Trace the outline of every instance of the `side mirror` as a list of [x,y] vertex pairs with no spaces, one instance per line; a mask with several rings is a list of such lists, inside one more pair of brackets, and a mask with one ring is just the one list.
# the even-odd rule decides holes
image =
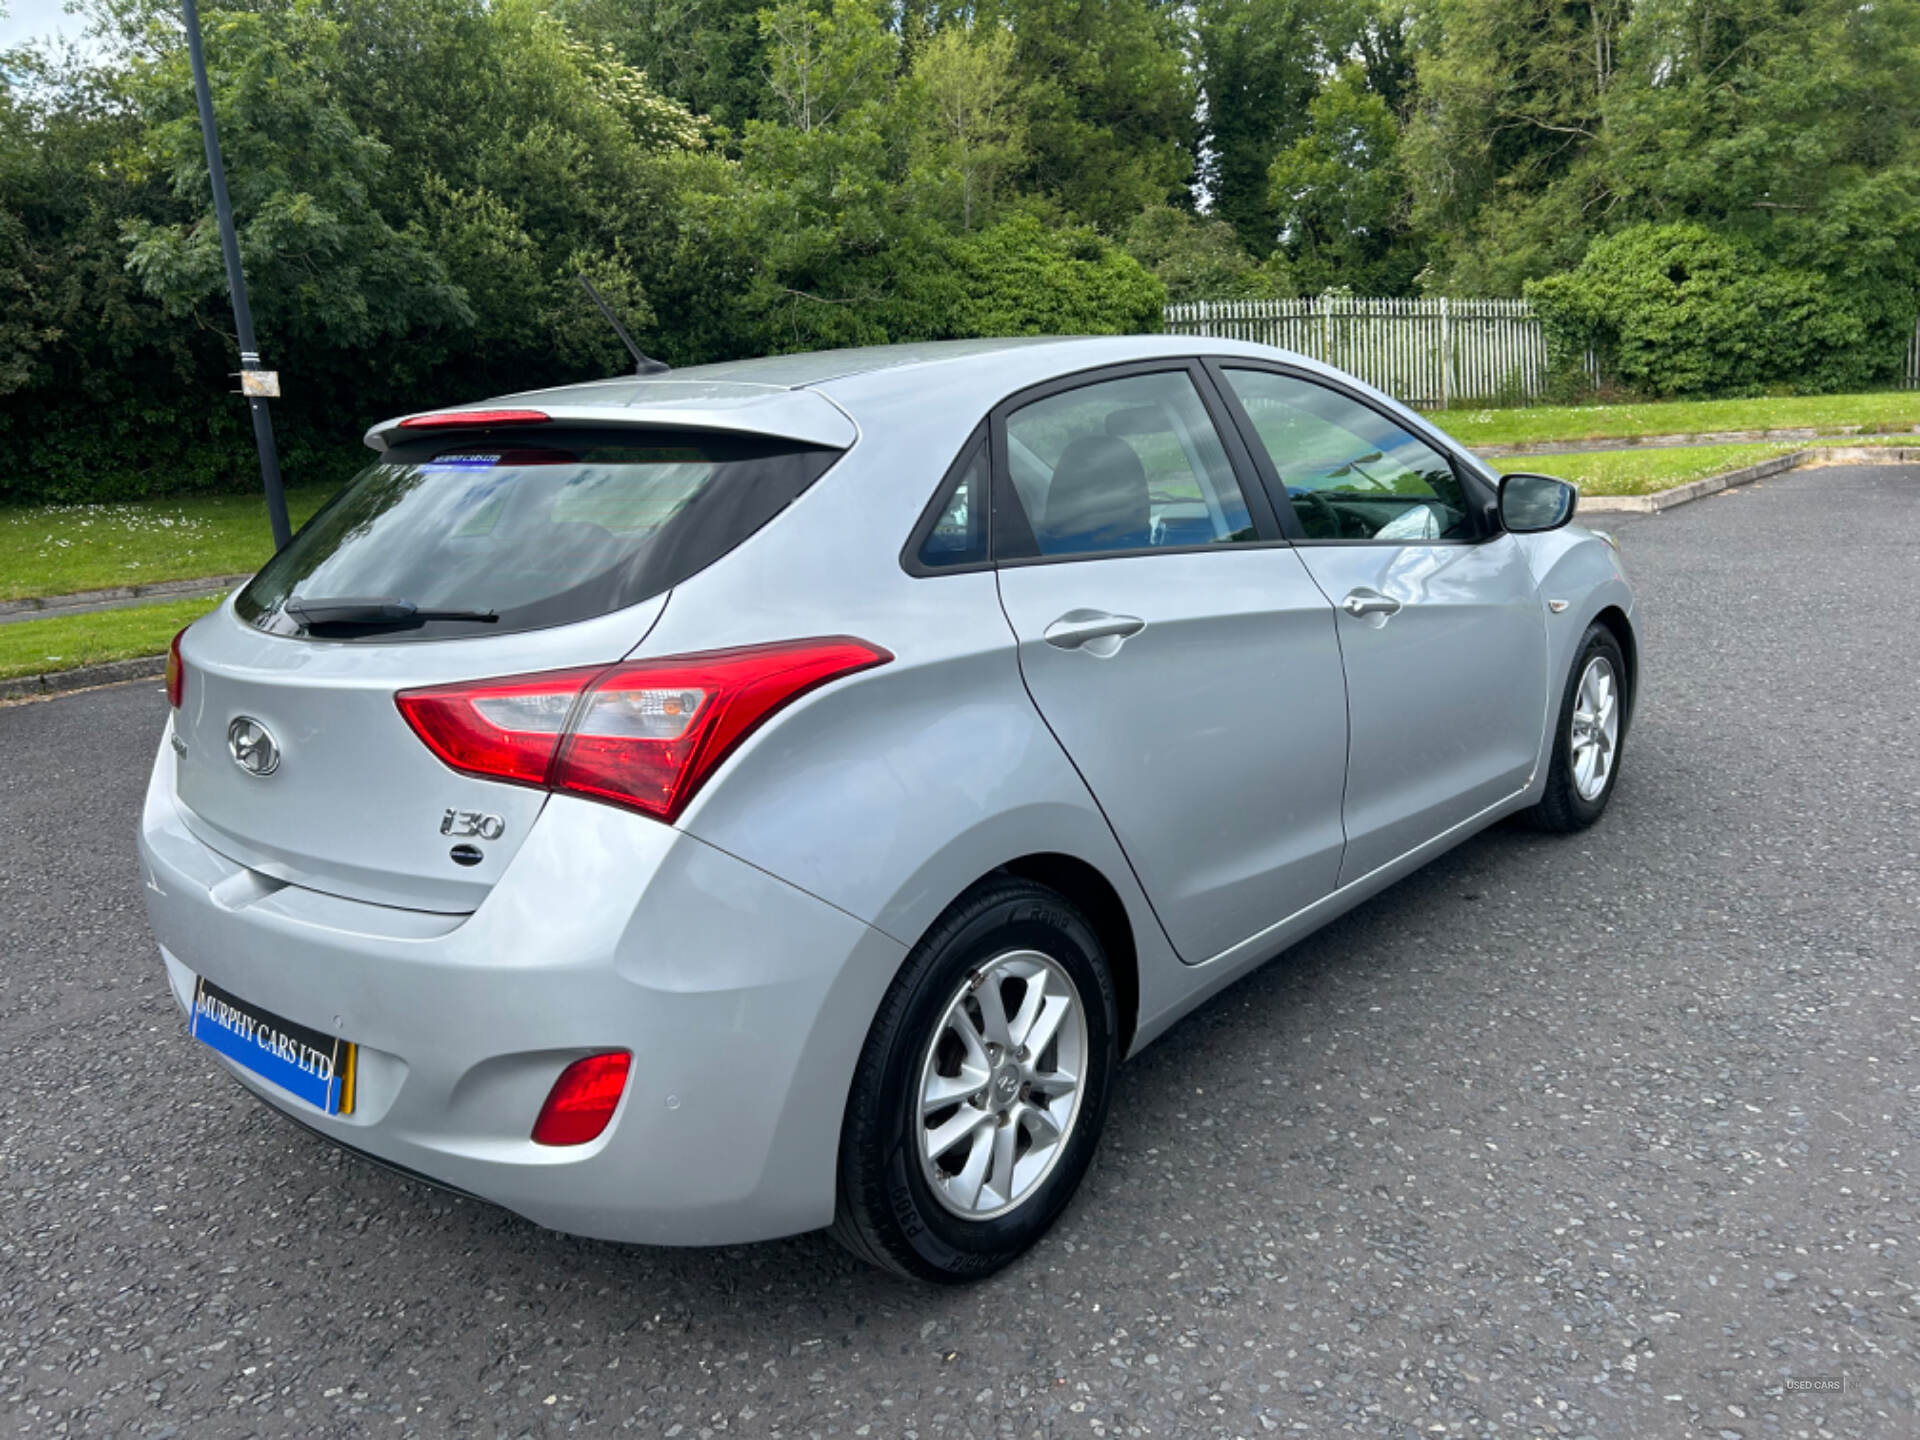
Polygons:
[[1541,474],[1517,472],[1502,477],[1498,494],[1498,508],[1501,525],[1511,533],[1536,533],[1550,531],[1565,525],[1573,518],[1579,494],[1577,487],[1565,480]]

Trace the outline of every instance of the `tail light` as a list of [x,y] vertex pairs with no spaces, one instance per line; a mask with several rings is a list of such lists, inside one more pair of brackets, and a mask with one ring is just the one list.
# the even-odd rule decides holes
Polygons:
[[181,654],[181,641],[186,631],[184,627],[172,637],[168,650],[165,673],[165,687],[170,706],[175,709],[180,708],[184,700],[185,678],[184,663]]
[[890,652],[842,635],[400,692],[395,701],[410,726],[445,764],[463,773],[587,797],[635,809],[671,823],[736,746],[777,711],[820,685],[891,661]]
[[496,409],[492,410],[461,410],[413,415],[401,420],[398,427],[407,430],[492,427],[497,426],[546,423],[550,417],[544,412],[528,409]]
[[631,1057],[628,1051],[618,1051],[589,1056],[570,1064],[560,1075],[543,1105],[532,1132],[533,1142],[552,1146],[567,1146],[588,1143],[604,1132],[622,1096],[629,1073]]

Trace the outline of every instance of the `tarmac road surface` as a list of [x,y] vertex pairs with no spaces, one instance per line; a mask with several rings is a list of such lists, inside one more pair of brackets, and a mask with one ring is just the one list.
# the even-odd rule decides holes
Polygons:
[[1095,1173],[1056,1233],[1011,1272],[969,1290],[919,1289],[865,1269],[818,1236],[706,1253],[632,1249],[565,1238],[353,1161],[253,1103],[187,1038],[144,926],[132,832],[165,701],[152,681],[0,710],[0,1430],[40,1436],[821,1435],[1909,1436],[1920,1433],[1920,1055],[1920,468],[1805,469],[1651,518],[1607,517],[1641,592],[1646,681],[1616,800],[1600,827],[1567,841],[1503,827],[1478,838],[1226,993],[1124,1069]]

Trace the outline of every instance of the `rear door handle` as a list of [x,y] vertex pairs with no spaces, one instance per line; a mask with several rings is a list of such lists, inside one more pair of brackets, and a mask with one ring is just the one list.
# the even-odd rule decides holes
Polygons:
[[1401,602],[1370,588],[1360,587],[1348,593],[1342,603],[1342,607],[1350,616],[1363,617],[1375,615],[1390,617],[1402,608]]
[[1145,628],[1146,621],[1136,617],[1086,609],[1074,609],[1061,616],[1044,629],[1043,638],[1051,645],[1066,650],[1083,649],[1097,656],[1109,656],[1116,652],[1124,640]]

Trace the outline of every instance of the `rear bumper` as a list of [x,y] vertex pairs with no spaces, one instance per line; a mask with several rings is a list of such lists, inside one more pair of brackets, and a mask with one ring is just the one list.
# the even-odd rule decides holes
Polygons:
[[[850,1076],[876,1005],[905,953],[899,943],[808,894],[678,831],[606,806],[558,796],[547,804],[503,877],[471,916],[447,916],[370,904],[277,884],[213,851],[187,830],[174,801],[172,752],[163,744],[146,800],[139,839],[147,906],[175,996],[185,1013],[197,974],[277,1014],[360,1044],[354,1114],[333,1118],[232,1065],[235,1076],[263,1100],[344,1146],[511,1209],[546,1227],[605,1239],[670,1244],[729,1244],[813,1229],[832,1220],[838,1138]],[[583,1147],[543,1148],[528,1138],[541,1103],[561,1069],[581,1055],[618,1047],[634,1053],[628,1088],[606,1133]],[[184,1038],[182,1065],[229,1062]]]

